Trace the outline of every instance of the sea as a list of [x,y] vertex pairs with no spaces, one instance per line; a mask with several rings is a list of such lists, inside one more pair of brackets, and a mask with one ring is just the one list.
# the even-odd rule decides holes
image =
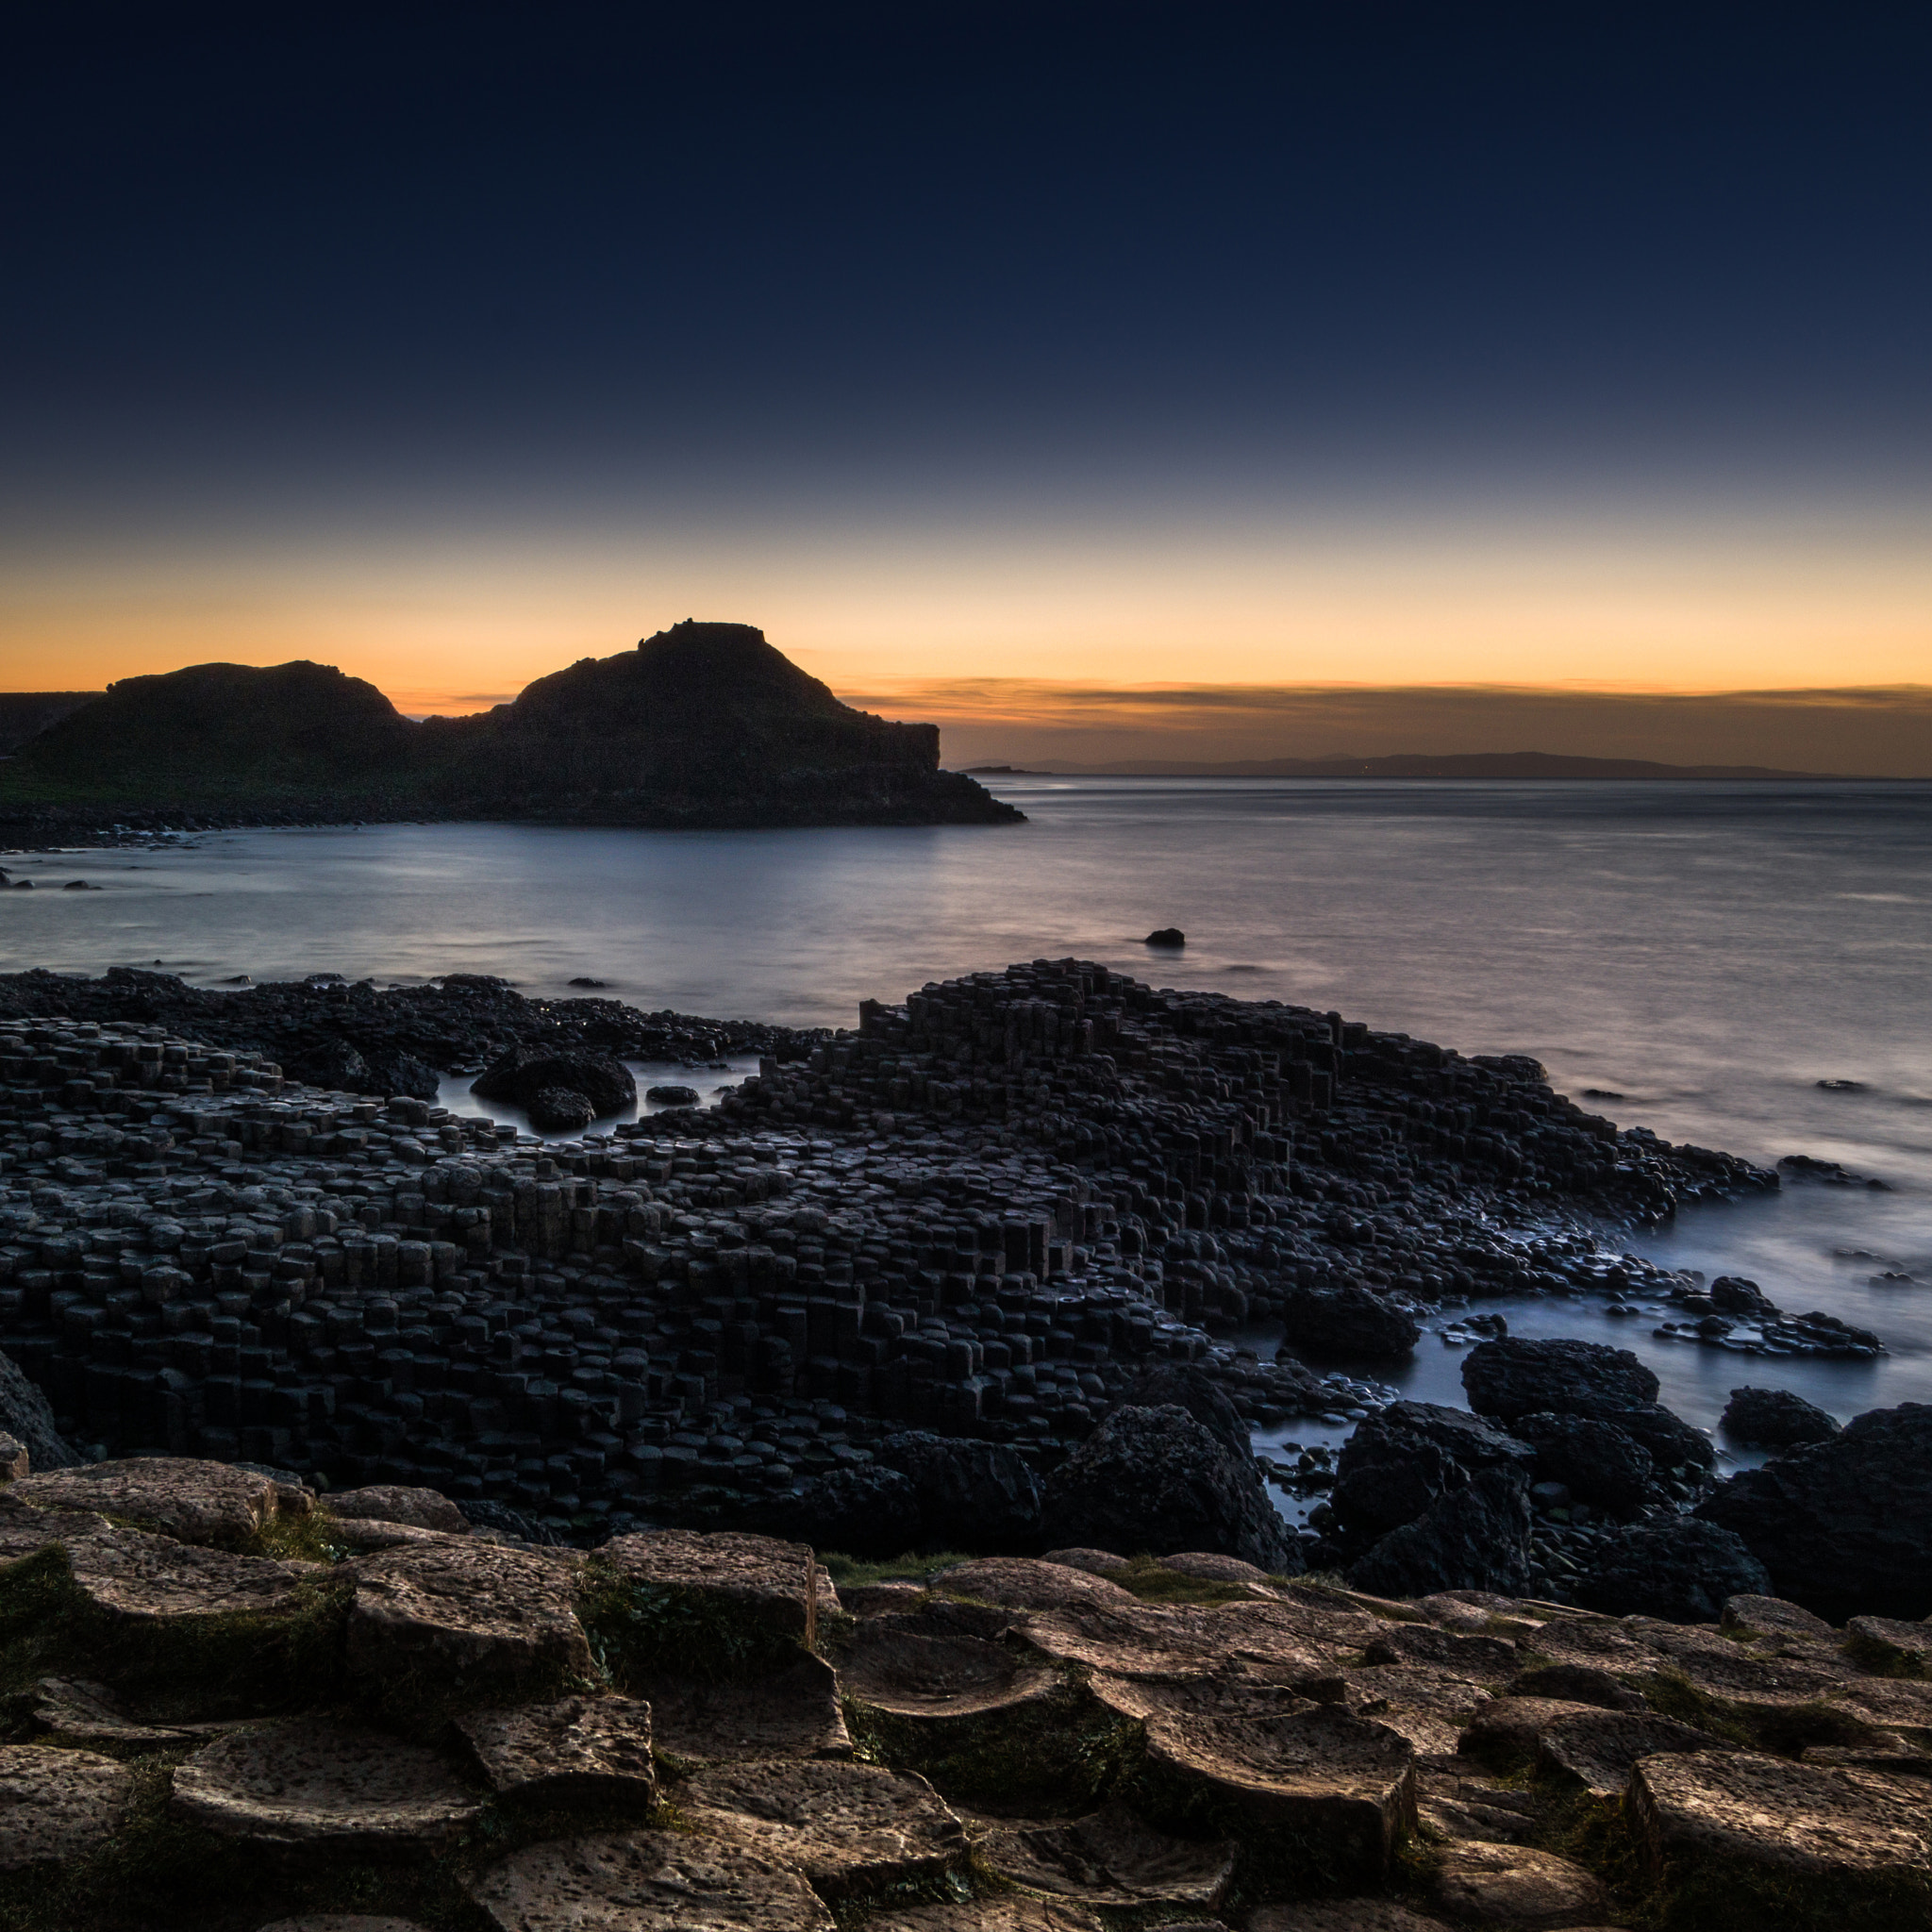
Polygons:
[[[1158,984],[1298,1003],[1474,1053],[1534,1054],[1560,1091],[1618,1122],[1770,1163],[1793,1153],[1841,1165],[1852,1183],[1793,1182],[1775,1197],[1689,1209],[1662,1231],[1610,1231],[1607,1241],[1675,1268],[1747,1275],[1788,1310],[1822,1309],[1879,1333],[1889,1353],[1869,1361],[1750,1357],[1662,1337],[1587,1298],[1499,1304],[1513,1334],[1574,1334],[1637,1350],[1661,1377],[1663,1401],[1708,1429],[1739,1383],[1791,1388],[1838,1416],[1932,1396],[1932,784],[1233,780],[1011,775],[990,783],[1028,815],[1021,826],[658,833],[476,824],[198,833],[131,849],[29,855],[3,862],[38,890],[0,897],[0,966],[94,974],[114,964],[158,968],[205,985],[328,974],[408,985],[457,971],[501,975],[533,996],[565,996],[584,977],[643,1008],[807,1024],[853,1024],[861,999],[898,1000],[925,982],[1035,958],[1088,958]],[[1364,1380],[1425,1400],[1461,1401],[1457,1338],[1428,1333],[1410,1365],[1360,1365]],[[642,1070],[714,1091],[744,1067]],[[1308,1444],[1345,1434],[1344,1423],[1271,1433]],[[1187,935],[1180,953],[1148,949],[1145,934],[1173,925]]]

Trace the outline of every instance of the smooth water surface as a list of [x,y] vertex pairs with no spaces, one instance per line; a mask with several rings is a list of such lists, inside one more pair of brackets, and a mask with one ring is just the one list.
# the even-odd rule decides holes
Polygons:
[[[562,994],[582,974],[636,1005],[721,1016],[849,1025],[860,998],[896,999],[927,980],[1040,956],[1088,956],[1154,981],[1307,1004],[1474,1052],[1528,1051],[1546,1063],[1558,1088],[1614,1119],[1767,1160],[1800,1151],[1889,1181],[1891,1193],[1807,1186],[1745,1208],[1699,1210],[1642,1247],[1672,1264],[1749,1274],[1790,1308],[1825,1307],[1881,1332],[1895,1353],[1875,1366],[1769,1362],[1654,1341],[1615,1325],[1671,1377],[1665,1395],[1707,1423],[1735,1380],[1783,1381],[1840,1413],[1932,1391],[1932,786],[1034,779],[996,784],[1030,815],[1024,826],[669,834],[477,824],[199,835],[173,850],[40,856],[8,863],[39,890],[0,897],[0,963],[93,973],[114,964],[159,965],[203,982],[328,972],[408,981],[457,970],[501,974],[533,994]],[[1140,938],[1171,924],[1189,934],[1184,955],[1150,954]],[[1595,1324],[1595,1309],[1543,1304],[1534,1321]],[[102,885],[100,893],[48,891],[71,876]],[[1919,1285],[1872,1286],[1882,1273],[1911,1274]]]

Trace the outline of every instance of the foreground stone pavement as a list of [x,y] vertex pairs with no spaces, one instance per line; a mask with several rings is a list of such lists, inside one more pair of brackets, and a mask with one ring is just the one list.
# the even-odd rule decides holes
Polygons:
[[1482,1932],[1600,1927],[1890,1932],[1932,1922],[1932,1698],[1926,1625],[1864,1617],[1843,1630],[1774,1597],[1735,1596],[1716,1624],[1670,1624],[1469,1591],[1396,1602],[1191,1551],[1160,1561],[1095,1549],[980,1559],[840,1588],[809,1547],[749,1535],[638,1532],[589,1552],[523,1543],[492,1529],[422,1527],[441,1500],[394,1484],[332,1499],[216,1463],[160,1458],[13,1480],[0,1494],[0,1932]]

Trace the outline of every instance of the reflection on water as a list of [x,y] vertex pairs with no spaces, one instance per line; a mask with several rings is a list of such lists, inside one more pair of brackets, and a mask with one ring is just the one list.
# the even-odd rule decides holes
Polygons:
[[[861,997],[897,998],[927,979],[1041,956],[1082,955],[1153,980],[1327,1008],[1473,1052],[1528,1051],[1545,1061],[1559,1088],[1615,1119],[1766,1160],[1798,1151],[1887,1179],[1895,1192],[1807,1187],[1745,1208],[1700,1209],[1635,1246],[1671,1265],[1749,1274],[1789,1309],[1823,1308],[1885,1335],[1894,1354],[1874,1364],[1756,1358],[1651,1340],[1647,1324],[1572,1302],[1501,1305],[1515,1332],[1602,1333],[1651,1359],[1674,1407],[1707,1424],[1743,1380],[1793,1386],[1841,1416],[1879,1402],[1932,1398],[1932,787],[1012,779],[995,787],[1031,814],[1025,826],[667,834],[474,824],[205,835],[177,849],[8,860],[43,888],[83,876],[106,891],[8,893],[0,906],[5,964],[84,971],[158,961],[203,982],[330,971],[390,981],[458,970],[501,974],[533,994],[564,995],[579,974],[642,1007],[813,1024],[850,1024]],[[1404,1386],[1453,1400],[1457,1356],[1427,1340]],[[1141,936],[1172,924],[1189,935],[1184,954],[1150,954]],[[508,1118],[460,1091],[444,1103]],[[1872,1286],[1888,1271],[1925,1285]]]

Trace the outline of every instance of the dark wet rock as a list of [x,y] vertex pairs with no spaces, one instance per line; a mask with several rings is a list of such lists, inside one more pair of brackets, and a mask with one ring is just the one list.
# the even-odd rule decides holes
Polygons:
[[1293,1348],[1320,1355],[1381,1359],[1401,1357],[1412,1352],[1422,1328],[1413,1310],[1359,1284],[1346,1283],[1331,1288],[1296,1289],[1284,1298],[1285,1342]]
[[1272,1573],[1297,1574],[1304,1567],[1299,1545],[1267,1498],[1251,1454],[1234,1451],[1177,1404],[1153,1408],[1119,1407],[1048,1479],[1041,1532],[1048,1543],[1094,1545],[1135,1553],[1179,1547],[1236,1556]]
[[1640,1615],[1675,1623],[1715,1622],[1728,1597],[1740,1594],[1769,1594],[1771,1580],[1764,1567],[1736,1534],[1692,1517],[1670,1517],[1627,1526],[1598,1543],[1593,1563],[1575,1587],[1577,1600],[1587,1607],[1615,1615]]
[[1720,1428],[1736,1441],[1752,1445],[1780,1449],[1826,1441],[1840,1433],[1840,1424],[1827,1413],[1790,1391],[1745,1387],[1731,1390],[1729,1401],[1720,1422]]
[[1598,1415],[1654,1403],[1659,1389],[1657,1377],[1630,1351],[1571,1339],[1532,1340],[1509,1338],[1478,1344],[1463,1360],[1460,1376],[1474,1411],[1508,1423],[1523,1415],[1551,1411],[1577,1415]]
[[798,1539],[819,1550],[874,1560],[903,1555],[920,1545],[924,1523],[917,1486],[898,1470],[875,1462],[840,1468],[809,1480],[787,1495],[759,1506],[749,1514],[749,1525],[759,1533]]
[[1463,1488],[1484,1471],[1512,1469],[1527,1478],[1535,1457],[1530,1446],[1466,1411],[1431,1404],[1403,1401],[1391,1404],[1358,1425],[1341,1452],[1330,1504],[1346,1532],[1357,1537],[1374,1537],[1415,1520],[1441,1497]]
[[1180,928],[1171,926],[1157,929],[1149,933],[1143,941],[1145,945],[1152,947],[1179,949],[1185,945],[1185,934]]
[[472,1091],[480,1097],[529,1108],[547,1089],[566,1090],[580,1094],[591,1107],[593,1118],[615,1114],[636,1105],[636,1081],[627,1068],[612,1055],[578,1049],[559,1051],[540,1046],[519,1046],[501,1056],[473,1082]]
[[573,1089],[558,1086],[547,1086],[537,1091],[528,1103],[527,1108],[532,1126],[541,1132],[573,1132],[590,1125],[596,1116],[596,1108],[587,1096]]
[[653,1104],[669,1107],[691,1107],[697,1105],[700,1097],[696,1090],[687,1085],[659,1083],[644,1089],[644,1099]]
[[24,1374],[10,1357],[0,1353],[0,1426],[26,1450],[32,1470],[42,1471],[73,1467],[81,1459],[58,1434],[51,1407],[42,1391]]
[[1250,1454],[1251,1427],[1220,1385],[1199,1366],[1187,1362],[1164,1363],[1142,1373],[1121,1397],[1122,1406],[1147,1408],[1177,1405],[1230,1448],[1243,1455]]
[[570,978],[567,983],[572,987],[588,990],[600,991],[608,989],[608,982],[597,978],[586,975],[577,975]]
[[942,1438],[926,1432],[909,1431],[888,1436],[873,1445],[874,1463],[902,1474],[914,1486],[922,1524],[920,1540],[925,1547],[1012,1552],[1029,1549],[1038,1542],[1042,1501],[1040,1482],[1031,1467],[1012,1449],[966,1439]]
[[1537,1476],[1562,1485],[1576,1496],[1619,1512],[1634,1510],[1649,1497],[1657,1477],[1657,1466],[1648,1449],[1626,1430],[1608,1421],[1546,1412],[1520,1417],[1510,1424],[1511,1432],[1535,1449]]
[[1740,1472],[1699,1507],[1698,1516],[1736,1532],[1769,1571],[1770,1584],[1758,1592],[1785,1597],[1837,1623],[1859,1612],[1918,1620],[1932,1612],[1932,1405],[1907,1404],[1860,1414],[1831,1439],[1795,1448],[1760,1469]]
[[1775,1320],[1780,1312],[1756,1282],[1743,1277],[1719,1276],[1708,1284],[1706,1294],[1716,1312],[1757,1320]]
[[1692,1473],[1714,1468],[1717,1451],[1707,1435],[1661,1405],[1652,1402],[1621,1407],[1606,1406],[1592,1412],[1594,1418],[1611,1424],[1643,1446],[1661,1473],[1681,1468]]
[[557,1539],[554,1532],[538,1524],[523,1513],[502,1503],[487,1499],[468,1498],[458,1506],[460,1513],[473,1528],[491,1530],[519,1541],[543,1545],[555,1545]]
[[1417,1519],[1386,1534],[1350,1569],[1349,1579],[1356,1588],[1384,1597],[1418,1596],[1451,1590],[1479,1590],[1521,1596],[1528,1591],[1531,1564],[1529,1535],[1532,1520],[1525,1475],[1519,1467],[1506,1466],[1484,1469],[1460,1487],[1442,1495]]

